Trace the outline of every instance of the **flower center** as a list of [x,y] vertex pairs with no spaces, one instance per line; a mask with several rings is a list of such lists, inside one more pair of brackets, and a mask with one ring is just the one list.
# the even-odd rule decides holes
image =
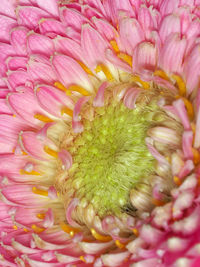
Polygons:
[[74,159],[74,164],[70,173],[70,177],[73,181],[73,185],[76,190],[75,196],[80,199],[86,197],[87,201],[92,203],[99,216],[103,216],[106,214],[119,214],[122,208],[129,204],[129,196],[131,188],[143,177],[149,175],[154,170],[154,159],[148,150],[145,143],[146,132],[152,122],[152,115],[155,111],[150,105],[143,108],[139,108],[132,110],[127,108],[122,104],[112,105],[108,107],[104,107],[99,110],[103,115],[97,113],[93,121],[89,124],[85,122],[84,132],[75,139],[74,146],[69,149]]
[[[149,131],[166,120],[167,116],[157,103],[159,99],[155,91],[143,92],[141,91],[138,97],[134,108],[127,107],[122,101],[115,101],[108,90],[104,105],[100,107],[94,107],[93,100],[90,100],[82,111],[79,116],[84,130],[80,133],[71,133],[72,137],[70,144],[66,145],[65,149],[69,151],[73,159],[73,163],[67,174],[67,178],[61,186],[62,188],[61,192],[66,208],[69,206],[71,199],[78,199],[79,201],[77,213],[75,217],[80,222],[81,213],[89,204],[92,209],[92,211],[101,218],[110,215],[114,215],[120,217],[124,214],[134,214],[138,209],[137,203],[138,199],[138,191],[145,195],[152,195],[150,183],[152,183],[151,177],[156,175],[156,160],[150,152],[146,143],[146,139]],[[146,206],[151,207],[152,205],[147,198],[148,204],[145,202],[138,206],[142,211],[146,211]],[[93,116],[88,116],[89,112]]]

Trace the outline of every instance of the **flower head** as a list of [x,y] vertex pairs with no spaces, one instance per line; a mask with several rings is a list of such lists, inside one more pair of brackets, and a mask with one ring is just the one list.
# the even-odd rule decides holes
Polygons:
[[200,162],[200,84],[200,19],[199,0],[83,0],[67,1],[45,0],[1,0],[0,13],[1,30],[0,35],[0,182],[0,227],[1,233],[0,266],[60,266],[133,266],[137,267],[156,266],[199,266],[200,205],[199,188]]

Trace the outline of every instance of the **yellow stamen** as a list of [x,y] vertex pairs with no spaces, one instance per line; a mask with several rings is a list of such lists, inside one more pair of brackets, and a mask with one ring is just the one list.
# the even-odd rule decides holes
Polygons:
[[149,83],[141,80],[139,76],[136,75],[131,77],[131,81],[135,82],[139,82],[142,86],[144,89],[149,89],[150,87]]
[[179,186],[180,186],[182,182],[181,181],[181,180],[178,176],[174,176],[173,178],[176,185]]
[[68,87],[68,89],[71,93],[71,91],[75,91],[78,92],[84,96],[88,96],[91,94],[89,92],[82,87],[78,85],[72,85]]
[[13,225],[13,229],[18,230],[18,227],[15,225]]
[[194,148],[192,148],[193,156],[193,160],[196,166],[200,161],[200,154],[198,150]]
[[172,77],[176,82],[179,89],[179,93],[181,96],[185,96],[186,92],[186,86],[183,80],[180,76],[176,75],[172,75]]
[[42,219],[46,218],[45,217],[45,214],[43,213],[38,213],[37,216],[37,218]]
[[48,196],[48,191],[36,188],[37,187],[33,187],[32,189],[33,193],[44,196]]
[[60,82],[58,82],[58,81],[54,83],[54,86],[61,90],[62,91],[67,92],[67,88]]
[[35,175],[39,176],[42,175],[38,172],[33,170],[34,171],[28,172],[23,169],[21,169],[20,172],[21,175]]
[[158,76],[166,80],[170,80],[169,79],[165,72],[161,70],[157,70],[154,72],[154,76]]
[[132,57],[129,55],[125,53],[120,52],[120,53],[117,54],[118,57],[127,63],[132,67]]
[[94,228],[91,228],[90,230],[94,238],[99,241],[104,242],[108,242],[112,240],[112,237],[110,236],[106,236],[102,235],[97,232],[96,231]]
[[126,244],[121,243],[119,240],[116,240],[115,243],[117,247],[121,249],[125,248]]
[[67,233],[70,234],[71,237],[73,237],[75,233],[81,232],[80,231],[80,229],[76,228],[74,228],[68,225],[63,222],[61,222],[60,225],[61,229]]
[[79,256],[80,260],[86,263],[84,256],[80,256],[80,258]]
[[114,79],[110,71],[107,66],[103,64],[99,64],[99,66],[98,64],[95,70],[97,74],[98,72],[102,71],[104,73],[107,79],[107,80],[111,81],[115,80]]
[[66,107],[63,107],[61,110],[61,115],[66,114],[72,117],[73,115],[73,111],[70,109]]
[[133,228],[132,230],[135,236],[139,236],[139,232],[137,228]]
[[120,51],[116,41],[115,40],[111,40],[110,43],[113,49],[116,53],[119,53]]
[[81,67],[82,67],[85,72],[91,75],[93,75],[92,71],[82,62],[81,61],[77,61]]
[[51,156],[57,158],[58,156],[58,152],[52,149],[46,145],[44,147],[44,151]]
[[194,112],[192,103],[186,98],[182,97],[181,99],[183,100],[188,113],[189,118],[192,120],[194,117]]
[[195,136],[196,127],[195,123],[192,122],[191,125],[192,131]]
[[30,227],[35,231],[33,232],[39,233],[43,232],[45,229],[46,228],[42,228],[34,224]]
[[26,232],[30,231],[26,228],[24,228],[22,229]]
[[41,121],[46,123],[53,122],[53,120],[46,116],[41,114],[35,114],[34,117],[35,118]]

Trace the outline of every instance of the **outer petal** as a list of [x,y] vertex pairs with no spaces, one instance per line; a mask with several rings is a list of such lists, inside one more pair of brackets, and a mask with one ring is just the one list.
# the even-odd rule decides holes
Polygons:
[[45,18],[51,17],[52,16],[48,13],[36,7],[24,6],[22,6],[17,8],[17,14],[18,24],[24,26],[26,26],[31,29],[35,29],[38,25],[40,19]]
[[15,49],[17,55],[25,55],[27,54],[26,47],[27,34],[29,30],[30,29],[28,29],[24,27],[17,27],[12,30],[10,36],[10,41],[12,45]]
[[29,35],[27,39],[27,49],[30,54],[40,54],[48,56],[52,55],[54,51],[54,45],[53,41],[49,38],[45,36],[33,33]]
[[54,16],[58,17],[59,15],[57,0],[44,0],[46,1],[40,0],[29,0],[33,3],[37,4],[38,6],[39,7],[44,10],[53,15]]
[[4,42],[8,42],[9,40],[9,33],[11,29],[17,25],[17,24],[16,20],[13,19],[6,16],[0,15],[0,23],[1,27],[0,36],[0,41]]
[[185,51],[187,43],[185,39],[180,40],[179,35],[177,34],[171,34],[166,40],[162,49],[159,55],[159,66],[164,70],[167,72],[172,72],[182,74],[182,67],[185,54]]
[[123,52],[126,52],[131,55],[132,55],[134,49],[137,44],[144,40],[144,34],[142,29],[140,25],[136,19],[135,19],[126,18],[121,20],[119,25],[120,39],[121,42],[125,51]]
[[103,38],[100,34],[87,24],[83,26],[82,30],[81,41],[81,45],[85,58],[87,58],[87,61],[90,67],[95,68],[99,63],[103,63],[106,61],[105,57],[105,53],[106,49],[110,47],[109,43],[105,40]]

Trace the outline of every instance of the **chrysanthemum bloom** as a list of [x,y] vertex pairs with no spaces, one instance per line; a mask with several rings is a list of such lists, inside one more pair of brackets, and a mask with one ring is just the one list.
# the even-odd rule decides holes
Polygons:
[[199,89],[200,75],[200,0],[83,0],[71,1],[41,0],[1,0],[0,7],[0,98],[0,161],[1,189],[0,198],[1,266],[65,267],[70,266],[112,266],[159,267],[172,266],[176,267],[199,266],[200,244],[200,198],[199,194],[200,156],[200,93]]

